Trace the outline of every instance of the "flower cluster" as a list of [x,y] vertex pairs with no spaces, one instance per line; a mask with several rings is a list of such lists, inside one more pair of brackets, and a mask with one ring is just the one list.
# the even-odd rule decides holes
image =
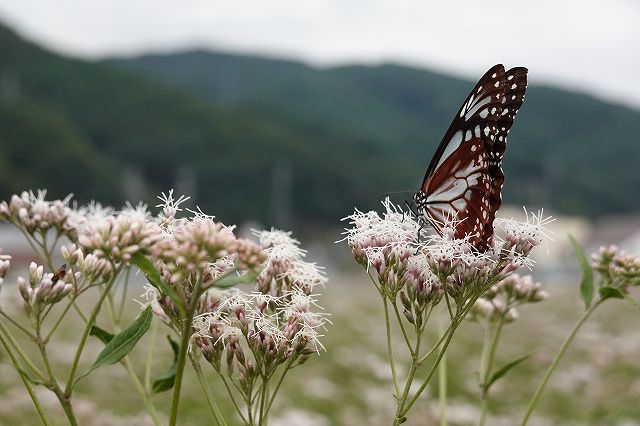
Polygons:
[[535,282],[530,275],[521,276],[518,274],[513,274],[490,288],[475,303],[470,313],[470,318],[485,325],[489,325],[502,320],[506,322],[511,322],[516,320],[519,315],[516,308],[523,304],[538,302],[544,300],[548,297],[548,293],[542,289],[540,282]]
[[307,252],[299,247],[299,241],[291,237],[291,233],[272,229],[273,230],[253,231],[258,238],[263,249],[266,259],[257,280],[257,291],[279,297],[293,291],[300,291],[305,294],[310,295],[316,286],[323,286],[327,281],[322,269],[314,263],[304,261]]
[[357,210],[347,218],[352,227],[346,230],[346,240],[356,261],[369,270],[373,269],[381,289],[392,300],[398,292],[404,307],[437,303],[444,292],[460,305],[467,300],[476,298],[493,285],[507,277],[522,266],[528,266],[532,263],[527,257],[532,249],[547,236],[544,227],[550,219],[543,219],[541,214],[531,214],[523,224],[512,219],[495,221],[496,227],[502,232],[493,239],[488,250],[480,253],[466,238],[458,239],[454,238],[456,226],[455,220],[442,225],[441,234],[427,234],[413,215],[394,205],[388,199],[383,202],[385,211],[381,216],[376,212],[363,213]]
[[254,291],[210,289],[200,300],[199,315],[194,318],[191,342],[201,351],[205,359],[221,374],[225,366],[228,376],[237,381],[237,387],[249,399],[257,387],[267,386],[266,382],[280,366],[286,365],[287,370],[305,362],[311,354],[323,348],[319,340],[321,331],[328,321],[325,314],[318,312],[319,307],[312,292],[319,285],[324,285],[327,280],[320,268],[316,264],[305,261],[306,252],[299,247],[299,242],[291,237],[290,233],[272,229],[268,231],[253,231],[260,241],[261,257],[260,272],[255,281]]
[[640,260],[638,257],[625,253],[625,251],[619,249],[614,245],[607,247],[601,247],[598,252],[592,255],[593,268],[598,272],[601,278],[601,287],[614,287],[626,292],[630,286],[640,286]]
[[103,283],[111,281],[114,277],[116,273],[115,265],[108,259],[96,254],[92,253],[85,255],[82,249],[78,248],[75,243],[70,245],[61,247],[61,253],[68,267],[75,268],[80,272],[82,280],[75,280],[75,291],[78,293],[89,286]]
[[23,299],[26,312],[38,318],[48,305],[52,305],[60,301],[73,290],[74,286],[72,282],[79,278],[79,273],[74,273],[70,270],[61,269],[58,273],[44,273],[44,269],[42,265],[38,266],[36,263],[32,262],[29,268],[29,276],[28,283],[23,277],[18,277],[18,288]]
[[322,313],[313,312],[312,307],[317,306],[314,298],[298,290],[294,290],[280,297],[276,297],[261,293],[248,293],[225,291],[216,291],[208,297],[211,304],[217,307],[212,311],[194,318],[193,326],[196,331],[191,340],[200,349],[207,360],[220,372],[224,361],[230,374],[237,369],[240,385],[249,392],[248,386],[254,381],[257,371],[270,371],[287,362],[301,364],[313,353],[321,349],[318,330],[324,328],[327,321]]
[[109,259],[114,262],[129,262],[134,253],[150,254],[152,248],[161,238],[160,228],[155,222],[151,220],[145,210],[139,209],[126,209],[116,215],[96,216],[81,224],[78,229],[78,242],[84,252],[93,254],[99,258]]
[[72,196],[70,195],[63,200],[45,201],[46,194],[46,190],[39,190],[37,193],[24,191],[19,195],[13,194],[9,202],[5,201],[0,202],[0,220],[4,220],[13,224],[28,234],[32,236],[36,234],[44,235],[51,229],[55,229],[58,235],[68,235],[72,240],[75,236],[73,231],[73,227],[69,224],[69,219],[73,211],[68,205]]

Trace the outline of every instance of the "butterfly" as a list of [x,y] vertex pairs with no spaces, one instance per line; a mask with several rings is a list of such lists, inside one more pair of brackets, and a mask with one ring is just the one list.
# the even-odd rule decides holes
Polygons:
[[492,242],[495,214],[501,204],[501,192],[504,181],[502,160],[506,147],[507,135],[513,124],[514,118],[523,103],[527,82],[527,68],[518,67],[505,71],[504,66],[498,63],[485,73],[465,100],[449,127],[428,166],[420,189],[413,197],[415,215],[430,224],[441,234],[445,223],[453,223],[455,227],[454,238],[465,238],[480,252],[486,251]]

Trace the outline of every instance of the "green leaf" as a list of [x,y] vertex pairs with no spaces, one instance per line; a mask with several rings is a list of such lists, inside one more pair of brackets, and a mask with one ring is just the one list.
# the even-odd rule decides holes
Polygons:
[[94,363],[87,371],[77,378],[75,383],[96,369],[101,366],[114,364],[118,362],[131,351],[136,344],[149,328],[152,320],[152,311],[149,305],[136,319],[131,325],[111,339],[100,353]]
[[152,388],[154,393],[158,393],[169,390],[174,386],[178,360],[179,352],[179,344],[172,339],[168,334],[167,338],[172,349],[174,354],[174,358],[173,363],[160,377],[153,382]]
[[97,326],[93,325],[90,330],[90,331],[89,335],[94,336],[101,340],[105,345],[109,343],[114,337],[114,335],[101,328]]
[[249,272],[239,275],[235,273],[232,273],[226,276],[224,276],[212,282],[208,287],[227,288],[235,286],[239,284],[250,283],[254,283],[258,275],[257,272]]
[[599,291],[600,297],[604,300],[610,298],[625,298],[625,294],[620,290],[614,287],[603,287],[599,289]]
[[164,295],[168,296],[170,298],[176,303],[179,308],[182,307],[182,303],[180,299],[173,289],[163,282],[160,275],[149,258],[138,252],[132,255],[131,263],[138,267],[143,272],[150,283]]
[[522,362],[529,358],[533,354],[528,354],[508,363],[496,371],[483,386],[487,389],[494,383],[499,379],[504,376],[507,372]]
[[580,285],[580,293],[585,305],[585,309],[589,308],[592,302],[594,293],[593,276],[593,271],[585,253],[583,249],[577,241],[571,236],[569,237],[582,271],[582,277]]

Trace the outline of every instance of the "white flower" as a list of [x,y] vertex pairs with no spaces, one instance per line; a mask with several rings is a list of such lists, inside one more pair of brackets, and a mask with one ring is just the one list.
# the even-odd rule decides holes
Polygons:
[[376,212],[372,211],[364,213],[356,209],[354,213],[341,220],[348,220],[352,227],[345,229],[344,238],[351,249],[354,256],[359,263],[364,264],[369,262],[368,254],[373,252],[371,248],[378,248],[391,247],[414,242],[421,227],[410,212],[403,211],[400,207],[392,204],[388,197],[382,203],[386,211],[381,216]]
[[166,219],[174,219],[177,213],[181,211],[180,205],[191,198],[181,195],[178,199],[174,199],[173,193],[173,189],[170,189],[166,195],[163,191],[157,198],[162,202],[154,207],[162,208],[162,216]]

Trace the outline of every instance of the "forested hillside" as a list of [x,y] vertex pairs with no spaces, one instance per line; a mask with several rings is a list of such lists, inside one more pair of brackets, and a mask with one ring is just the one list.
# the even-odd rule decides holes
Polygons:
[[[356,206],[367,209],[376,205],[378,195],[392,191],[416,189],[437,143],[472,83],[421,70],[392,65],[373,67],[356,66],[320,69],[293,62],[210,53],[200,51],[95,63],[59,56],[24,40],[5,27],[0,27],[0,198],[5,199],[13,192],[28,188],[48,187],[53,197],[73,192],[81,202],[93,199],[118,204],[128,197],[152,201],[155,193],[176,186],[189,192],[202,208],[230,223],[255,218],[268,225],[333,224]],[[532,86],[512,132],[505,162],[506,177],[505,203],[551,207],[560,211],[593,215],[638,210],[640,200],[632,195],[640,184],[640,175],[629,172],[639,169],[640,113],[581,95],[543,87]]]

